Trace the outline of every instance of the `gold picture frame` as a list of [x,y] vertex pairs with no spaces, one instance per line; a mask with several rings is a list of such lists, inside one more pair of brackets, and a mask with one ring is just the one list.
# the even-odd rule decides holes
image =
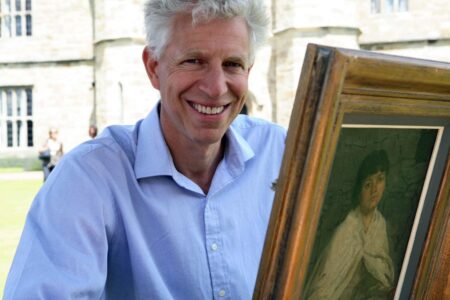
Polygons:
[[[285,154],[276,187],[276,193],[253,299],[329,299],[322,295],[331,294],[337,299],[349,290],[349,281],[356,286],[361,284],[360,293],[383,293],[383,297],[395,299],[449,299],[450,233],[449,209],[450,203],[450,164],[449,160],[450,138],[450,64],[446,63],[310,44],[307,49],[287,136]],[[383,172],[383,189],[376,205],[379,217],[379,226],[374,231],[377,238],[364,237],[365,231],[370,232],[364,221],[359,229],[343,229],[352,210],[356,213],[362,211],[363,199],[353,207],[349,200],[352,195],[360,195],[362,191],[355,192],[359,171],[369,153],[379,150],[387,154],[390,170]],[[384,249],[373,257],[384,257],[382,267],[372,267],[369,262],[371,253],[363,247],[369,240],[384,241],[370,247]],[[364,232],[353,247],[348,239],[336,232]],[[324,274],[334,274],[332,269],[348,270],[341,265],[352,265],[341,279],[338,274],[325,280]],[[331,261],[332,253],[336,256],[343,252],[339,266]],[[347,251],[357,258],[345,260]],[[356,277],[357,272],[365,272],[372,275]],[[357,218],[363,219],[366,215],[361,213]],[[318,281],[316,274],[322,274]]]

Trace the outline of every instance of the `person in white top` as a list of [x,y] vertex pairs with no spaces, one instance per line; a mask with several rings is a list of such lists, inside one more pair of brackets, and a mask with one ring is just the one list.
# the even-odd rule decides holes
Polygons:
[[42,161],[42,165],[44,174],[44,181],[46,180],[50,173],[59,161],[63,155],[63,143],[59,140],[58,135],[58,129],[53,127],[49,129],[49,137],[42,146],[39,150],[39,157]]
[[353,199],[354,207],[348,214],[344,221],[338,226],[325,250],[321,253],[305,288],[305,299],[309,300],[342,299],[391,299],[394,286],[394,267],[389,251],[389,246],[385,220],[377,207],[384,194],[389,163],[386,151],[378,150],[370,153],[365,157],[360,166],[353,192]]

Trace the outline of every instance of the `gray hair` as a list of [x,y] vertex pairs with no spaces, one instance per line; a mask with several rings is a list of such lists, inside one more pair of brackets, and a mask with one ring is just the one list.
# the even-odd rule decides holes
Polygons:
[[250,41],[249,39],[250,50],[249,57],[250,61],[254,60],[256,49],[265,41],[267,33],[267,28],[269,20],[261,0],[160,0],[148,0],[145,5],[144,9],[145,17],[146,41],[148,47],[152,50],[152,54],[155,59],[159,59],[169,42],[172,28],[173,19],[177,13],[191,13],[193,25],[204,23],[216,18],[229,19],[235,17],[243,17],[246,21],[249,31]]

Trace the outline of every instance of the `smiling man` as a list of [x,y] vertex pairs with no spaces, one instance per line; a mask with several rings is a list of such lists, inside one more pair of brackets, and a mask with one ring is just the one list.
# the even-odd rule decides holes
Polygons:
[[244,18],[218,19],[192,26],[192,16],[185,14],[181,14],[173,19],[171,38],[160,58],[156,58],[149,47],[144,50],[143,58],[148,75],[154,87],[160,91],[162,99],[160,113],[161,128],[178,170],[198,184],[204,192],[208,191],[214,173],[223,153],[222,139],[226,131],[244,105],[249,73],[251,69],[249,32]]
[[274,195],[271,186],[278,176],[284,148],[285,130],[279,126],[238,114],[243,107],[247,91],[248,79],[257,46],[264,38],[267,19],[260,0],[149,0],[145,6],[147,41],[143,54],[143,62],[151,83],[161,93],[161,100],[146,118],[131,126],[110,126],[96,139],[83,144],[66,155],[51,175],[33,202],[7,282],[4,299],[251,299],[255,282]]

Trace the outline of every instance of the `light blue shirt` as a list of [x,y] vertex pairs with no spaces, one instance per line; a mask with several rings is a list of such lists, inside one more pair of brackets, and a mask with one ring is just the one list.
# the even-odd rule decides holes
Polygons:
[[106,129],[100,137],[79,146],[65,156],[38,193],[32,205],[6,284],[4,299],[196,299],[251,299],[255,283],[273,198],[272,183],[277,179],[283,154],[286,132],[281,126],[239,115],[226,134],[226,150],[213,178],[208,194],[204,193],[198,185],[177,171],[161,132],[157,109],[153,109],[147,118],[132,126],[113,126]]

